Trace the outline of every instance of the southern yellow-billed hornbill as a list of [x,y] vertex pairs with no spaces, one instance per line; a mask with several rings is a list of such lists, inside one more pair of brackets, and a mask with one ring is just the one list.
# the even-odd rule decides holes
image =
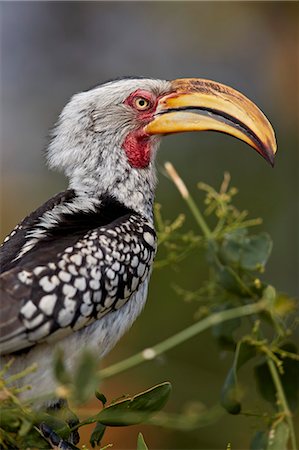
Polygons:
[[139,315],[145,303],[152,264],[156,249],[156,238],[153,221],[153,204],[156,181],[155,156],[162,135],[185,131],[215,130],[226,133],[245,141],[273,165],[276,145],[273,129],[261,111],[243,95],[231,88],[215,82],[201,79],[182,79],[170,81],[141,78],[124,78],[104,84],[85,92],[74,95],[61,113],[47,154],[50,167],[64,172],[69,179],[69,189],[53,197],[21,222],[5,240],[1,250],[1,355],[17,354],[13,369],[17,371],[34,361],[38,362],[38,371],[28,376],[25,382],[33,385],[35,395],[54,389],[51,365],[52,353],[57,346],[63,347],[67,366],[71,367],[79,350],[89,346],[99,358],[107,353]]

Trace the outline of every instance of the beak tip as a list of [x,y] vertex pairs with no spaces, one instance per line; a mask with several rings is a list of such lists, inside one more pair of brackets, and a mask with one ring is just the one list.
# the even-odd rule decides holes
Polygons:
[[263,156],[266,160],[271,166],[273,169],[275,165],[275,158],[276,152],[274,151],[270,148],[265,148],[262,154]]

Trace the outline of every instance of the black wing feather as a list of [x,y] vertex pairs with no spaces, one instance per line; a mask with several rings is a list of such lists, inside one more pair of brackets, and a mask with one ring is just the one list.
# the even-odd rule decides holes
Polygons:
[[[12,236],[11,246],[7,247],[9,240],[3,247],[3,253],[8,248],[11,256],[6,258],[6,270],[1,274],[0,325],[1,354],[5,354],[15,352],[50,338],[55,340],[55,332],[65,329],[68,334],[81,328],[98,319],[111,310],[120,308],[138,288],[148,275],[155,253],[155,233],[150,223],[143,218],[109,197],[101,199],[99,209],[88,213],[84,212],[62,215],[60,222],[56,227],[50,229],[47,235],[19,259],[14,262],[11,252],[20,250],[17,246],[18,241],[24,243],[24,235]],[[34,224],[37,215],[32,217]]]

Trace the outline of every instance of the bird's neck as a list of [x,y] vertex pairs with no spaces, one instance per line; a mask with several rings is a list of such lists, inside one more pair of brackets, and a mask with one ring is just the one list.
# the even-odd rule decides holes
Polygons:
[[84,174],[79,170],[71,177],[69,187],[75,190],[78,196],[87,196],[91,199],[98,199],[104,196],[108,196],[113,198],[128,208],[137,212],[153,223],[153,206],[156,182],[155,166],[151,163],[146,169],[138,169],[130,168],[130,170],[109,170],[109,166],[104,171],[102,166],[99,173]]
[[74,130],[71,134],[69,128],[63,123],[56,129],[56,137],[51,141],[48,151],[48,159],[50,167],[62,170],[69,179],[69,187],[79,195],[84,195],[96,200],[104,196],[109,196],[114,198],[125,206],[134,210],[149,220],[153,220],[153,203],[156,184],[155,157],[160,139],[153,139],[149,149],[150,159],[147,165],[142,167],[133,167],[124,146],[125,139],[129,132],[126,128],[120,129],[118,133],[109,130],[84,131],[80,128],[76,134],[76,127],[71,128]]

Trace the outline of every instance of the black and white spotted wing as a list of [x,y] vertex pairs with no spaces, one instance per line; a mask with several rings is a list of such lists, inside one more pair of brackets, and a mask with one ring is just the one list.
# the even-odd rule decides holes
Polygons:
[[111,201],[104,200],[97,211],[79,220],[78,216],[64,217],[63,221],[19,259],[7,261],[8,270],[1,273],[1,288],[0,341],[2,354],[12,353],[43,341],[54,341],[95,321],[112,310],[118,309],[127,302],[149,274],[156,249],[156,236],[152,225],[136,213],[125,211],[114,204],[114,220],[99,227],[94,227],[95,222],[111,220]]

